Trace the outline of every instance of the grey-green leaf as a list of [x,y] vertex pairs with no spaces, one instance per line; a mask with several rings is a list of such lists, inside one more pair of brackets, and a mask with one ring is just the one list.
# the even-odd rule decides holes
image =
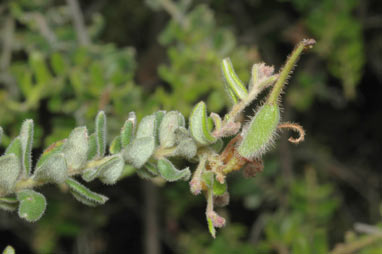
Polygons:
[[58,183],[63,183],[68,177],[68,170],[67,165],[64,154],[62,153],[55,153],[47,159],[44,162],[41,166],[37,168],[34,174],[34,178],[39,181],[44,181]]
[[133,140],[133,141],[124,154],[124,158],[133,165],[133,166],[137,168],[141,168],[148,160],[154,152],[155,148],[155,138],[153,137],[144,137],[142,138],[138,138]]
[[24,219],[28,221],[29,222],[34,222],[40,219],[43,214],[44,214],[46,207],[46,200],[44,196],[40,193],[37,192],[33,190],[21,190],[16,194],[19,201],[20,202],[18,212],[19,217]]
[[3,197],[1,198],[0,199],[0,209],[2,209],[8,211],[15,211],[18,207],[18,203],[19,203],[17,199],[13,197]]
[[111,143],[109,149],[110,154],[115,154],[119,153],[122,149],[121,136],[116,136]]
[[115,184],[121,175],[124,168],[124,162],[123,158],[119,155],[114,155],[111,159],[100,166],[100,172],[101,170],[100,179],[101,181],[106,184]]
[[179,142],[176,148],[175,153],[178,156],[184,157],[188,159],[191,159],[196,155],[197,151],[197,146],[195,142],[192,138],[187,138]]
[[139,124],[137,131],[136,136],[137,139],[147,137],[155,137],[156,125],[156,118],[155,114],[153,114],[143,118]]
[[31,171],[32,155],[31,155],[33,143],[33,129],[34,125],[33,124],[33,120],[29,119],[23,122],[20,133],[20,139],[22,147],[22,161],[23,171],[27,176],[30,175]]
[[97,145],[96,134],[94,133],[90,135],[88,139],[88,146],[87,159],[90,160],[94,158],[97,154]]
[[67,141],[65,140],[61,140],[52,144],[46,149],[45,149],[43,153],[39,159],[36,165],[36,168],[40,167],[43,163],[53,155],[58,153],[61,152],[63,144]]
[[107,144],[106,135],[106,116],[104,112],[105,111],[101,111],[97,114],[95,122],[95,129],[97,145],[97,154],[100,158],[101,157],[105,154],[106,148],[106,142]]
[[164,158],[161,159],[159,159],[157,164],[160,175],[166,180],[170,182],[181,180],[188,181],[191,175],[191,173],[188,167],[179,171],[168,159]]
[[159,132],[159,136],[160,146],[166,148],[172,147],[175,145],[176,139],[176,135],[175,131],[180,127],[184,127],[185,123],[185,122],[184,118],[182,114],[176,111],[169,111],[171,112],[167,112],[162,121],[160,125]]
[[126,120],[121,130],[121,144],[122,148],[126,148],[129,145],[133,138],[134,130],[134,124],[135,124],[133,120],[127,119],[129,120]]
[[94,206],[104,204],[108,199],[106,196],[93,192],[83,185],[72,178],[70,178],[66,180],[66,182],[70,189],[73,195],[76,199],[84,204],[91,206]]
[[189,123],[190,132],[192,136],[198,144],[203,145],[208,145],[213,143],[217,140],[211,134],[208,129],[208,124],[207,111],[205,103],[201,101],[194,108],[190,116]]
[[237,99],[241,100],[248,96],[248,92],[244,85],[235,72],[231,61],[229,58],[224,58],[221,65],[222,69],[222,72],[226,82],[228,92],[229,91],[229,96],[233,96],[232,100],[236,101]]
[[74,169],[78,169],[82,167],[86,163],[88,155],[88,136],[86,127],[76,127],[71,133],[69,137],[65,143],[62,148],[62,152],[65,156],[67,163],[68,167]]
[[1,156],[0,159],[0,190],[4,191],[6,193],[10,192],[12,190],[16,183],[18,177],[22,169],[20,161],[15,154],[11,153],[11,154]]
[[160,110],[162,111],[158,111],[153,114],[156,116],[155,136],[156,138],[156,142],[158,145],[160,141],[159,138],[159,134],[160,130],[159,129],[162,121],[166,113],[166,111]]
[[17,137],[10,143],[5,152],[5,154],[15,154],[19,159],[21,163],[22,161],[22,155],[23,151],[21,141],[19,137]]

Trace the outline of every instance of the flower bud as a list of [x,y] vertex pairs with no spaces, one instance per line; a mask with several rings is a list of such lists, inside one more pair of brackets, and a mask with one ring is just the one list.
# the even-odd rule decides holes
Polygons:
[[237,149],[238,153],[243,157],[250,160],[254,158],[259,158],[269,147],[271,145],[274,138],[276,129],[278,124],[280,120],[280,113],[279,108],[277,104],[266,104],[261,107],[253,118],[250,122],[244,129],[242,135],[243,139]]

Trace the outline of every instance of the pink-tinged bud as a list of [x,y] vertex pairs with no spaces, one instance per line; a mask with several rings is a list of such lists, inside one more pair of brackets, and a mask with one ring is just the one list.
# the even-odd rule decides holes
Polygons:
[[226,222],[224,218],[220,216],[214,211],[211,211],[207,213],[207,218],[211,220],[213,224],[214,227],[217,228],[221,228],[225,226],[225,222]]
[[189,184],[190,184],[190,189],[191,193],[195,195],[199,195],[200,194],[202,189],[202,185],[200,179],[195,178],[191,180]]

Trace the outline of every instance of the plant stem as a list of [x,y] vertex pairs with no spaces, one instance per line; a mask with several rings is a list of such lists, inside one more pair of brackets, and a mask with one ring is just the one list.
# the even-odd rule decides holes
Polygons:
[[[37,181],[32,177],[21,179],[17,182],[13,192],[14,193],[24,189],[32,189],[46,184],[49,182],[43,181]],[[97,167],[101,165],[105,162],[110,159],[108,156],[89,161],[84,167],[77,169],[68,168],[68,176],[72,177],[78,175],[85,170],[89,168],[93,168]],[[0,193],[0,198],[7,195],[12,194],[10,193]]]
[[315,43],[315,40],[311,39],[304,39],[297,45],[288,59],[280,74],[278,79],[273,87],[273,88],[266,102],[268,104],[273,104],[277,103],[280,94],[281,94],[283,86],[284,86],[288,78],[290,73],[293,69],[300,56],[304,49],[312,47]]

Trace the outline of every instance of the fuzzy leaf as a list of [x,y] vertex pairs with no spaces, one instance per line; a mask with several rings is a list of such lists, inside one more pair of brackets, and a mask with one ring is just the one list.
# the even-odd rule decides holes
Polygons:
[[127,120],[126,120],[121,130],[121,144],[122,148],[126,148],[131,142],[133,138],[134,130],[134,121],[129,119]]
[[76,127],[71,133],[69,137],[66,141],[62,148],[62,152],[65,156],[67,163],[68,167],[74,169],[78,169],[82,167],[86,163],[88,154],[89,147],[88,140],[87,131],[86,127]]
[[19,137],[17,137],[10,143],[5,152],[5,154],[15,154],[19,159],[21,163],[22,161],[22,146],[21,141]]
[[234,101],[241,100],[247,97],[249,95],[248,94],[247,90],[244,85],[235,72],[231,61],[229,58],[225,58],[222,62],[221,69],[222,67],[222,72],[226,82],[227,88],[228,92],[229,90],[229,95],[231,96]]
[[222,139],[218,139],[215,143],[210,146],[215,152],[220,153],[220,152],[224,146],[224,143]]
[[157,164],[159,171],[160,175],[166,180],[170,182],[181,180],[188,181],[191,175],[191,173],[188,167],[179,171],[168,159],[164,158],[161,159],[159,159]]
[[74,197],[80,202],[86,205],[93,206],[103,204],[109,199],[105,196],[91,191],[86,187],[72,178],[70,178],[66,180],[66,182],[70,189]]
[[190,116],[189,122],[189,126],[192,137],[195,139],[198,144],[203,145],[208,145],[213,143],[217,140],[210,133],[208,129],[208,121],[206,109],[206,106],[204,102],[199,102],[194,108]]
[[167,112],[162,110],[160,111],[155,112],[156,120],[155,130],[156,144],[159,144],[160,142],[159,136],[160,128],[161,123],[166,113]]
[[137,168],[141,168],[148,160],[154,152],[155,148],[155,138],[153,137],[145,137],[141,138],[138,138],[133,140],[133,141],[124,154],[124,156],[125,160],[129,161],[133,166]]
[[99,172],[99,167],[95,168],[89,168],[85,169],[82,173],[82,179],[87,182],[91,182],[92,181],[96,178],[98,177],[100,170]]
[[34,174],[34,178],[39,181],[45,181],[57,183],[63,183],[68,177],[68,170],[67,165],[64,154],[62,153],[55,153],[48,158],[43,162],[41,166],[37,167],[37,168]]
[[176,139],[176,135],[175,131],[180,127],[184,127],[185,126],[185,122],[184,118],[182,114],[176,111],[170,111],[164,116],[159,129],[159,139],[161,147],[167,148],[172,147],[175,145]]
[[29,222],[34,222],[40,219],[43,214],[44,214],[46,207],[46,200],[44,196],[40,193],[37,192],[33,190],[23,190],[21,191],[20,191],[16,194],[18,199],[20,203],[19,207],[18,212],[19,217],[24,219],[28,221]]
[[18,177],[22,169],[21,164],[19,158],[17,158],[15,154],[11,153],[13,154],[4,155],[0,157],[0,189],[1,189],[7,193],[12,190],[16,183]]
[[145,167],[149,173],[150,172],[153,176],[157,176],[159,173],[158,169],[156,165],[150,162],[147,162],[145,165]]
[[179,156],[189,159],[191,159],[196,155],[197,151],[197,146],[193,139],[191,138],[187,138],[183,140],[177,145],[175,152],[176,155]]
[[22,163],[23,171],[27,176],[30,175],[31,171],[31,166],[32,160],[31,155],[33,143],[33,120],[28,119],[23,122],[20,133],[20,139],[22,147]]
[[18,203],[19,203],[17,199],[13,197],[3,197],[1,198],[0,199],[0,209],[2,209],[8,211],[15,211],[18,207]]
[[209,120],[210,119],[212,120],[214,125],[214,129],[219,130],[221,129],[222,125],[222,121],[221,117],[217,114],[213,112],[211,113],[210,114]]
[[272,143],[275,133],[278,124],[280,120],[280,112],[277,104],[264,104],[258,111],[249,124],[244,130],[244,134],[243,139],[239,146],[237,150],[240,155],[248,159],[258,158],[267,150]]
[[189,130],[184,127],[180,127],[175,130],[176,143],[179,143],[183,140],[188,138],[192,138],[191,137]]
[[121,175],[124,168],[124,162],[123,158],[119,155],[115,156],[113,156],[110,160],[100,166],[100,172],[101,170],[100,179],[101,181],[106,184],[115,184]]
[[121,136],[116,136],[111,143],[109,149],[110,154],[115,154],[119,153],[122,149],[121,138]]
[[156,127],[156,118],[155,114],[153,114],[143,118],[139,124],[138,129],[136,135],[136,139],[138,139],[146,137],[155,137]]
[[3,254],[15,254],[16,253],[14,248],[12,246],[8,245],[4,250],[2,253]]
[[88,139],[88,145],[87,160],[90,160],[94,158],[97,154],[97,141],[96,134],[94,133],[90,135]]
[[36,165],[36,168],[40,167],[45,161],[53,155],[58,153],[61,152],[63,144],[64,144],[66,140],[61,140],[52,144],[46,149],[45,149],[43,153],[40,157]]
[[107,144],[106,135],[106,116],[104,112],[105,111],[101,111],[97,114],[95,122],[95,130],[97,145],[97,155],[100,157],[104,156],[106,149],[106,142]]

